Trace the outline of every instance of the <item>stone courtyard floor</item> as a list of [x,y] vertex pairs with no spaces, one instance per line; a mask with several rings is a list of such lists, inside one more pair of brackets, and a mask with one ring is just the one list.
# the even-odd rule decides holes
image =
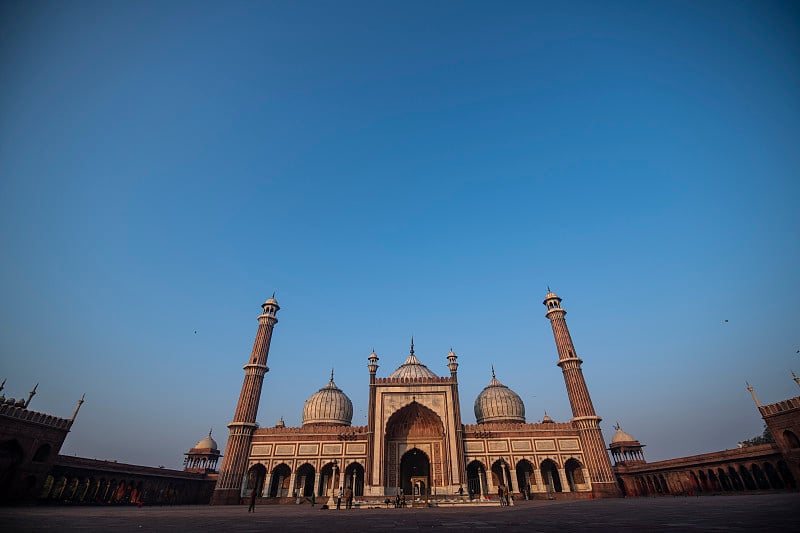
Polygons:
[[512,507],[473,507],[461,508],[324,510],[306,505],[262,505],[249,514],[246,506],[109,507],[36,507],[0,508],[0,530],[12,532],[37,531],[199,531],[303,533],[315,531],[340,532],[384,531],[403,532],[444,530],[453,532],[471,530],[513,532],[543,532],[586,531],[641,532],[659,531],[680,532],[713,531],[784,532],[800,530],[800,493],[746,495],[642,498],[571,501],[523,501]]

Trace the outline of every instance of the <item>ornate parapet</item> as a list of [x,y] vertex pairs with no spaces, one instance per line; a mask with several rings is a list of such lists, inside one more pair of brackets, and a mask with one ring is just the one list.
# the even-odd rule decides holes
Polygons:
[[0,416],[4,416],[26,422],[37,424],[51,428],[68,431],[71,427],[73,421],[69,419],[65,419],[29,410],[23,407],[19,407],[6,404],[0,405]]
[[768,417],[783,414],[800,409],[800,396],[766,405],[762,405],[758,407],[762,417]]

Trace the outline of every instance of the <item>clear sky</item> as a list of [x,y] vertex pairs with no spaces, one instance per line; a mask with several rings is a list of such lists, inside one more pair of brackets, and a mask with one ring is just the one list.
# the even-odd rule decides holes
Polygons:
[[789,369],[800,370],[800,10],[796,2],[106,2],[5,2],[0,5],[0,376],[7,378],[5,394],[19,398],[40,383],[30,408],[68,418],[84,391],[87,399],[61,453],[179,468],[184,454],[212,428],[223,450],[263,302],[275,290],[280,306],[258,418],[260,425],[299,425],[304,400],[327,382],[330,373],[354,402],[354,424],[365,424],[368,388],[367,355],[375,347],[384,377],[404,361],[412,334],[420,360],[444,376],[451,344],[459,356],[464,422],[474,423],[473,402],[496,367],[497,377],[523,397],[529,421],[572,416],[542,300],[548,285],[564,299],[567,319],[608,442],[615,422],[644,443],[649,461],[719,450],[761,433],[762,423],[744,384],[749,380],[764,403],[799,394]]

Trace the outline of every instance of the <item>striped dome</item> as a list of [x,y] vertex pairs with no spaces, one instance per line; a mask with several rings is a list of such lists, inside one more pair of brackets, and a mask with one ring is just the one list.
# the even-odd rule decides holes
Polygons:
[[405,362],[392,373],[388,378],[401,378],[418,379],[437,378],[438,376],[419,361],[414,352],[414,343],[412,337],[411,344],[410,353]]
[[477,423],[481,424],[489,422],[525,423],[525,409],[521,398],[513,391],[496,379],[494,369],[492,369],[492,378],[489,384],[478,396],[475,401],[474,410]]
[[312,424],[337,425],[350,426],[353,414],[353,406],[351,401],[344,392],[339,389],[335,384],[333,380],[333,372],[331,372],[331,377],[329,383],[311,396],[304,404],[302,426]]

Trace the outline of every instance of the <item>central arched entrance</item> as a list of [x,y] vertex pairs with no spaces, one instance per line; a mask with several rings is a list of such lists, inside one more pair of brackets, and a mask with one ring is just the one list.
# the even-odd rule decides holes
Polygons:
[[397,494],[402,489],[405,494],[414,494],[412,477],[416,478],[418,490],[422,483],[427,494],[434,494],[437,487],[444,487],[449,477],[449,466],[446,457],[444,426],[442,420],[433,410],[415,401],[413,401],[392,414],[385,426],[384,485],[387,495]]
[[430,458],[423,452],[415,447],[404,454],[401,459],[400,466],[400,485],[405,495],[423,496],[428,492],[430,485]]

